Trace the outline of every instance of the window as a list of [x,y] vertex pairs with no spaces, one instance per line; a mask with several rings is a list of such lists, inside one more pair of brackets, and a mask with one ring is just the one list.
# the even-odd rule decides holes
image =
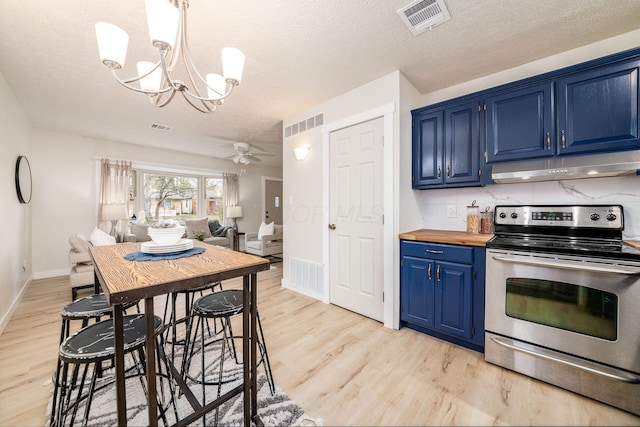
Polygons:
[[[204,217],[205,215],[210,219],[216,219],[222,222],[223,208],[222,204],[223,190],[223,181],[221,177],[190,176],[185,174],[176,174],[168,172],[135,170],[131,177],[129,211],[135,213],[138,220],[145,219],[149,221],[160,219],[177,219],[182,222],[186,219]],[[198,200],[204,200],[204,206],[200,205]],[[139,218],[143,213],[144,217]]]
[[222,202],[223,192],[223,182],[222,178],[205,178],[206,183],[205,192],[206,213],[207,217],[211,220],[215,219],[222,222],[223,218],[223,206]]

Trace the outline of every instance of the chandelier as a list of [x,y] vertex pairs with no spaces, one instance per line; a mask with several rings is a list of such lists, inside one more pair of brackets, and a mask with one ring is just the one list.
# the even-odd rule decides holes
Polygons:
[[[204,78],[194,65],[189,51],[187,35],[187,10],[189,5],[187,0],[144,0],[151,44],[158,50],[158,62],[141,61],[137,62],[137,77],[121,79],[116,71],[124,67],[129,37],[125,31],[115,25],[104,22],[97,22],[95,26],[100,57],[103,64],[110,69],[115,79],[125,87],[134,91],[147,94],[152,105],[162,108],[172,101],[176,93],[180,93],[189,104],[202,113],[213,113],[224,100],[240,82],[244,66],[245,56],[240,50],[232,47],[222,48],[222,64],[223,74],[209,73]],[[171,73],[183,75],[183,81],[177,78]],[[182,64],[178,72],[175,66]]]

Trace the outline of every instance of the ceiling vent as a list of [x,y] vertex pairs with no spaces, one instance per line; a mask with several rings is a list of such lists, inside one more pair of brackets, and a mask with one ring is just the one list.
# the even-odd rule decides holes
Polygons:
[[449,12],[443,0],[416,0],[397,10],[398,15],[413,34],[418,35],[425,31],[430,29],[451,19]]
[[150,128],[157,130],[168,132],[173,130],[174,128],[170,126],[158,124],[156,123],[152,123],[151,125],[150,123]]

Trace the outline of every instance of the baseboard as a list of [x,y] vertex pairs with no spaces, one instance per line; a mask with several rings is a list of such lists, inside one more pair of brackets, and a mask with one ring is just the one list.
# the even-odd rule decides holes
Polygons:
[[34,280],[41,279],[56,277],[63,276],[67,276],[70,274],[71,268],[70,266],[69,268],[52,270],[45,271],[39,272],[34,273],[33,278]]
[[28,287],[34,278],[32,274],[27,280],[16,297],[14,299],[6,313],[2,317],[0,321],[0,335],[2,335],[12,316],[17,308],[21,302],[25,292]]
[[319,294],[312,292],[306,289],[300,288],[293,285],[286,279],[282,279],[281,281],[281,285],[282,287],[310,297],[318,300],[323,301],[323,296]]

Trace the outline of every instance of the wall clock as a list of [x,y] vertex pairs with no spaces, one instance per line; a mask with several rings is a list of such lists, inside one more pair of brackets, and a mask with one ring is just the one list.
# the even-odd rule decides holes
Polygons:
[[20,203],[27,204],[30,202],[32,193],[32,179],[30,165],[26,156],[19,156],[16,163],[15,176],[15,182],[17,194]]

